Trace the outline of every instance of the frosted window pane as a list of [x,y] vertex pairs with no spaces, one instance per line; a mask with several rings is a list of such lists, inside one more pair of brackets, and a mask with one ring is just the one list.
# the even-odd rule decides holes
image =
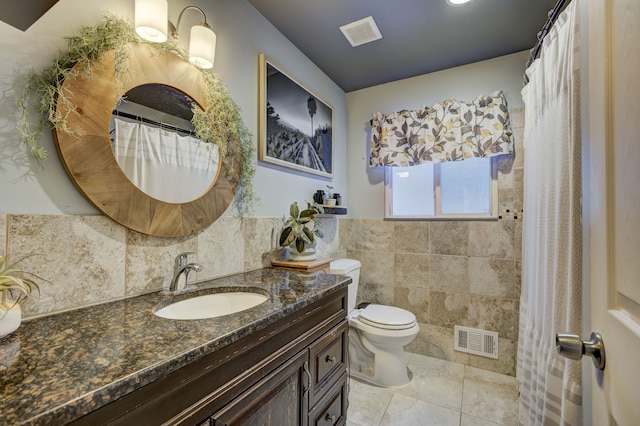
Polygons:
[[393,215],[435,215],[434,194],[434,175],[432,163],[424,163],[420,165],[409,167],[391,167],[392,211]]
[[443,214],[489,213],[491,196],[491,158],[470,158],[463,161],[440,163],[441,210]]

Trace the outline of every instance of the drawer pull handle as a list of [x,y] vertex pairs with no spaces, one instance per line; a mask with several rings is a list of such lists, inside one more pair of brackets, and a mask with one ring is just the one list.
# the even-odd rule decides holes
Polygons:
[[332,415],[329,413],[327,413],[325,417],[325,420],[330,421],[332,425],[334,424],[336,420],[336,416]]
[[335,356],[331,356],[327,355],[325,359],[325,362],[329,363],[336,363],[336,361],[337,361]]
[[303,388],[303,396],[306,398],[308,392],[311,386],[312,378],[312,377],[309,371],[308,364],[309,363],[305,362],[303,364],[303,370],[304,372],[307,376],[307,386]]

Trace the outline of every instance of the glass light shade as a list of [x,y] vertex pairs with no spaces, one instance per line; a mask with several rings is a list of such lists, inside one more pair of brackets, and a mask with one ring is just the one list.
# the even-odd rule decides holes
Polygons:
[[213,68],[215,56],[216,40],[216,34],[207,26],[201,24],[199,25],[195,25],[191,28],[189,50],[189,59],[191,63],[200,68],[205,69]]
[[470,2],[472,0],[446,0],[448,4],[453,5],[453,6],[460,5]]
[[143,39],[153,42],[162,43],[167,41],[168,13],[168,0],[135,0],[135,21],[136,33]]

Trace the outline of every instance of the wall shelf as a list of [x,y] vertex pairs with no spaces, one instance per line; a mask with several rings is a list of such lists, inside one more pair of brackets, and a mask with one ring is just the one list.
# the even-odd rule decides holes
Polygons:
[[321,205],[320,207],[324,208],[323,209],[323,213],[319,215],[321,216],[330,215],[346,215],[347,213],[347,207],[342,205],[331,206],[327,205]]

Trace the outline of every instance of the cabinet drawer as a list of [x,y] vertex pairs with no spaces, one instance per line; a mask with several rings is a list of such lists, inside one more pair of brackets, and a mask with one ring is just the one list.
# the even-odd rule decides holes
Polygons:
[[327,391],[341,376],[346,370],[347,330],[348,323],[344,321],[310,346],[311,388],[309,407],[312,407],[324,396]]
[[309,414],[309,426],[327,426],[344,425],[346,421],[348,400],[347,402],[347,390],[346,381],[347,375],[346,371],[327,391],[324,397]]

